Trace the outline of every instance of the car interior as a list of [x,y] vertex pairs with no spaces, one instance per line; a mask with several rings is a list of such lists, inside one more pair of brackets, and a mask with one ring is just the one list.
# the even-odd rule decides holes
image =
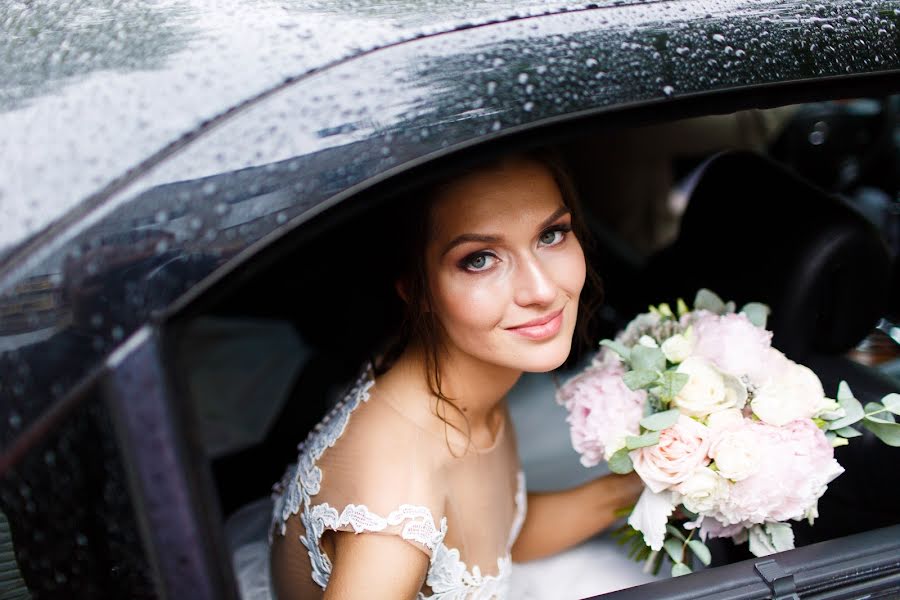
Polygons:
[[[739,304],[756,300],[771,305],[775,347],[816,371],[829,395],[845,379],[863,404],[900,388],[900,300],[895,257],[900,249],[898,97],[828,101],[702,117],[594,133],[552,141],[573,176],[592,238],[586,254],[603,279],[604,302],[590,328],[593,341],[611,336],[650,304],[688,300],[703,286]],[[396,208],[438,173],[450,172],[497,150],[477,148],[453,159],[427,165],[351,197],[283,237],[180,310],[168,324],[170,363],[181,390],[194,407],[197,426],[209,459],[226,534],[237,562],[241,545],[264,538],[270,515],[268,492],[296,456],[296,447],[389,333],[399,308],[393,286],[384,278]],[[835,453],[846,472],[828,487],[815,525],[793,524],[799,546],[898,523],[896,500],[900,487],[891,467],[900,461],[900,449],[888,447],[868,433]],[[559,489],[605,473],[603,467],[584,469],[570,445],[563,410],[553,402],[554,388],[589,357],[596,347],[584,344],[558,374],[526,375],[509,396],[530,489]],[[747,550],[724,542],[713,545],[714,567],[751,557]],[[634,584],[645,582],[635,564]],[[599,543],[615,543],[605,534]]]

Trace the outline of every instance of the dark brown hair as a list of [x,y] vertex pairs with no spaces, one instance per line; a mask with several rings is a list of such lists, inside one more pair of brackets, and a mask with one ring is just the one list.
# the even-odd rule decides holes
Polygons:
[[[573,182],[560,157],[554,151],[544,149],[502,157],[475,165],[463,171],[458,171],[423,189],[410,194],[396,205],[399,209],[397,223],[404,231],[405,240],[394,247],[399,251],[394,257],[398,267],[396,280],[401,282],[406,296],[403,302],[401,323],[398,332],[385,349],[380,360],[373,363],[377,374],[387,371],[408,345],[414,341],[420,343],[425,351],[426,373],[430,390],[436,399],[435,414],[447,423],[445,416],[448,407],[462,414],[452,399],[443,394],[439,364],[441,345],[440,324],[431,308],[433,304],[426,266],[426,249],[431,229],[431,208],[434,201],[453,181],[475,172],[494,169],[511,160],[526,160],[541,164],[550,171],[560,191],[564,203],[571,213],[573,232],[585,250],[586,257],[591,243],[581,212]],[[587,345],[593,344],[589,337],[589,322],[602,298],[602,282],[586,259],[586,281],[580,297],[576,331],[577,341]]]

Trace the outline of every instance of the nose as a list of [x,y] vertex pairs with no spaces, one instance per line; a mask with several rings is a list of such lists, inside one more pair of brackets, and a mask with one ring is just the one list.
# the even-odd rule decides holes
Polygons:
[[521,306],[547,306],[553,304],[557,297],[558,287],[548,271],[546,266],[539,261],[537,257],[530,255],[520,262],[520,267],[517,271],[515,290],[515,302]]

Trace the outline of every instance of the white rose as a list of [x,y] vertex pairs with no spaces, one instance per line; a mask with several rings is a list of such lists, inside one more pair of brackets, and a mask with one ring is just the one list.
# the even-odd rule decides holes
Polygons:
[[642,335],[639,339],[638,343],[644,347],[653,348],[657,348],[659,347],[657,343],[653,338],[648,335]]
[[736,408],[730,408],[710,414],[707,420],[707,426],[711,429],[717,431],[721,431],[738,427],[743,424],[744,418],[740,410]]
[[692,350],[692,345],[685,335],[681,334],[675,334],[663,342],[661,348],[667,360],[675,364],[680,363],[688,358]]
[[701,514],[713,510],[727,492],[728,482],[709,467],[701,467],[695,471],[691,477],[674,488],[681,496],[681,501],[688,510],[694,513]]
[[721,374],[706,361],[698,357],[689,357],[677,367],[677,372],[688,375],[689,379],[673,400],[674,404],[687,416],[703,417],[711,413],[732,407],[735,403],[735,397],[727,393],[726,386]]
[[714,461],[720,475],[732,481],[740,481],[757,472],[760,464],[759,447],[759,441],[753,431],[746,428],[722,432],[711,446],[709,455]]
[[812,418],[828,406],[820,380],[811,370],[804,366],[785,359],[785,364],[757,390],[751,403],[752,410],[764,423],[780,427],[796,419]]

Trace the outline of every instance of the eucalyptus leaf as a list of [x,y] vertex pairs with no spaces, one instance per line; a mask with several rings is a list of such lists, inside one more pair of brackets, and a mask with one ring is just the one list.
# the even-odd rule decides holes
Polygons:
[[688,545],[692,551],[704,565],[708,566],[711,561],[711,553],[707,546],[702,541],[694,539],[688,542]]
[[660,431],[668,428],[674,425],[678,420],[681,413],[676,409],[656,413],[640,420],[640,425],[646,429],[653,431]]
[[660,379],[661,383],[659,387],[658,395],[667,401],[671,401],[689,381],[689,375],[683,373],[679,373],[673,370],[669,370],[664,372]]
[[719,296],[710,290],[702,287],[695,296],[694,305],[695,310],[707,310],[717,314],[721,314],[725,312],[725,303]]
[[600,342],[600,345],[609,348],[621,357],[625,362],[630,361],[630,350],[623,344],[614,340],[605,339]]
[[671,573],[672,577],[677,577],[689,574],[693,571],[686,565],[682,563],[676,563],[672,568]]
[[834,433],[844,438],[851,438],[858,437],[863,434],[856,429],[848,426],[835,430],[834,429]]
[[870,402],[866,404],[864,408],[866,414],[865,419],[871,421],[881,423],[894,423],[895,421],[894,415],[879,403]]
[[674,538],[669,538],[664,542],[663,547],[673,563],[684,563],[684,551],[683,542]]
[[[845,412],[845,416],[830,422],[828,426],[828,430],[837,430],[854,424],[861,420],[865,415],[862,405],[851,394],[845,393],[842,394],[841,388],[847,385],[842,381],[838,394],[838,402]],[[845,389],[849,392],[849,386]]]
[[633,464],[628,452],[630,451],[626,448],[622,448],[613,454],[608,461],[608,467],[613,473],[620,474],[627,474],[633,471]]
[[638,370],[661,371],[665,369],[666,365],[666,359],[661,349],[638,345],[632,348],[630,356],[630,362],[633,369]]
[[685,538],[684,534],[676,527],[670,524],[667,524],[666,527],[667,532],[676,538],[684,542]]
[[754,325],[765,330],[768,317],[772,310],[766,305],[761,303],[754,302],[746,304],[742,307],[740,312],[746,316]]
[[633,370],[625,373],[622,377],[624,383],[632,390],[636,390],[646,388],[656,383],[658,375],[655,371],[641,370]]
[[660,431],[653,431],[637,436],[626,436],[626,447],[628,450],[632,450],[657,444],[660,438]]
[[736,310],[736,306],[735,302],[731,301],[730,301],[726,303],[725,302],[724,312],[728,314],[734,313]]
[[895,447],[900,447],[900,424],[894,423],[884,423],[872,421],[871,419],[866,419],[862,421],[862,426],[869,430],[878,437],[881,441],[890,446]]
[[881,402],[889,411],[897,415],[900,415],[900,394],[892,393],[884,397]]
[[847,382],[842,380],[839,384],[837,398],[839,402],[844,399],[851,398],[855,398]]

